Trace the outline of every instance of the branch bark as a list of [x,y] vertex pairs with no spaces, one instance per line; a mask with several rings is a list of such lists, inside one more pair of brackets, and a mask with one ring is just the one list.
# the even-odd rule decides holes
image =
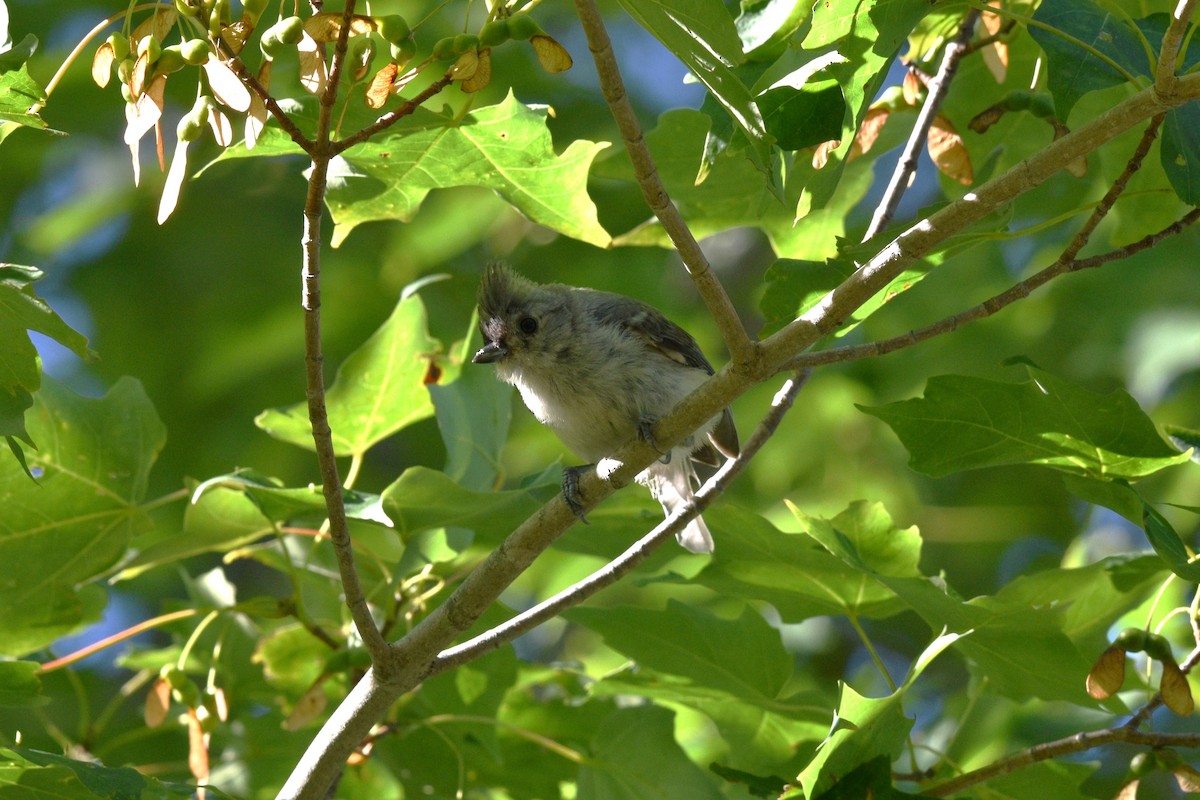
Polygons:
[[868,240],[883,230],[892,218],[916,170],[921,146],[926,142],[936,115],[948,92],[959,62],[966,52],[966,48],[981,14],[978,9],[969,9],[954,39],[947,43],[945,53],[937,74],[929,84],[927,96],[881,200],[863,237],[863,242]]
[[575,0],[576,9],[587,38],[596,67],[603,93],[620,131],[646,203],[660,221],[685,265],[722,336],[732,360],[739,363],[753,359],[753,344],[740,320],[732,303],[696,240],[664,187],[627,94],[606,28],[594,0]]

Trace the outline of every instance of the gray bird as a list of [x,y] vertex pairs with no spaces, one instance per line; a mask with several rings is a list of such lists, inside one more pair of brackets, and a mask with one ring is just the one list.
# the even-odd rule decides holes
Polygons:
[[[511,271],[504,263],[491,263],[485,270],[478,293],[479,323],[485,345],[473,356],[473,363],[494,363],[499,378],[517,387],[527,407],[576,454],[593,466],[638,435],[652,442],[651,426],[714,373],[713,369],[691,336],[650,305],[618,294],[558,284],[537,284]],[[720,464],[718,452],[732,458],[740,452],[737,433],[728,407],[635,478],[648,488],[668,516],[692,499],[699,483],[693,463]],[[680,544],[691,552],[704,553],[714,550],[708,525],[698,515],[676,536]],[[568,504],[579,514],[577,479],[585,467],[564,469],[563,492]]]

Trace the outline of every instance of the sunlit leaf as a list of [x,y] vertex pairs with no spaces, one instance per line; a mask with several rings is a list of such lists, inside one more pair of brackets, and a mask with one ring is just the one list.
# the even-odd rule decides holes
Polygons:
[[165,782],[143,775],[131,767],[108,767],[91,760],[79,760],[26,747],[2,747],[0,751],[0,764],[4,764],[4,785],[15,788],[10,793],[16,796],[32,798],[61,798],[65,800],[92,800],[97,798],[136,797],[146,800],[178,800],[195,797],[195,786]]
[[741,41],[732,17],[719,0],[621,0],[621,4],[634,19],[657,38],[683,62],[733,120],[749,141],[756,166],[764,172],[768,169],[767,130],[750,91],[734,70],[743,60]]
[[[431,416],[434,410],[427,387],[442,345],[428,335],[425,308],[418,295],[414,292],[400,300],[389,319],[342,364],[325,397],[335,450],[339,455],[361,455],[376,443],[411,424]],[[256,424],[276,438],[310,449],[314,449],[307,405],[303,403],[281,409],[269,409],[256,417]]]
[[1021,383],[1005,383],[954,374],[929,379],[924,397],[862,410],[887,422],[909,450],[913,469],[938,477],[966,469],[1007,464],[1037,464],[1092,478],[1108,480],[1141,478],[1188,459],[1163,441],[1152,422],[1130,396],[1120,389],[1101,395],[1035,368],[1029,368],[1030,379]]
[[149,471],[165,441],[165,430],[139,383],[123,378],[101,399],[82,398],[46,377],[28,416],[29,432],[40,448],[28,454],[29,465],[39,480],[34,484],[13,460],[0,461],[0,505],[4,510],[0,534],[0,562],[24,565],[21,570],[10,570],[0,589],[0,606],[8,610],[0,618],[0,647],[6,654],[21,654],[46,645],[80,621],[86,609],[76,589],[111,569],[124,556],[131,536],[151,524],[138,505],[145,496]]

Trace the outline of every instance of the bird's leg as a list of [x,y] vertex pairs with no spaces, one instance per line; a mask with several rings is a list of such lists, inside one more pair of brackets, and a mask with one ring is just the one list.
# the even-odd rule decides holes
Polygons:
[[579,482],[580,476],[589,470],[593,469],[595,465],[583,465],[581,466],[563,468],[562,489],[563,498],[569,508],[582,523],[589,524],[583,512],[583,501],[579,491]]
[[653,447],[661,456],[659,460],[661,464],[666,464],[670,463],[672,455],[670,449],[664,453],[658,446],[653,433],[653,428],[658,418],[655,416],[646,414],[640,417],[637,426],[639,436]]

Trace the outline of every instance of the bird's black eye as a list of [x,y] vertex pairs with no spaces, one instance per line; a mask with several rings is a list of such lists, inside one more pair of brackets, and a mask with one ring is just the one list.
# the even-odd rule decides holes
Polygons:
[[526,316],[519,319],[518,326],[521,331],[526,334],[532,334],[537,332],[538,328],[538,323],[536,319],[530,316]]

